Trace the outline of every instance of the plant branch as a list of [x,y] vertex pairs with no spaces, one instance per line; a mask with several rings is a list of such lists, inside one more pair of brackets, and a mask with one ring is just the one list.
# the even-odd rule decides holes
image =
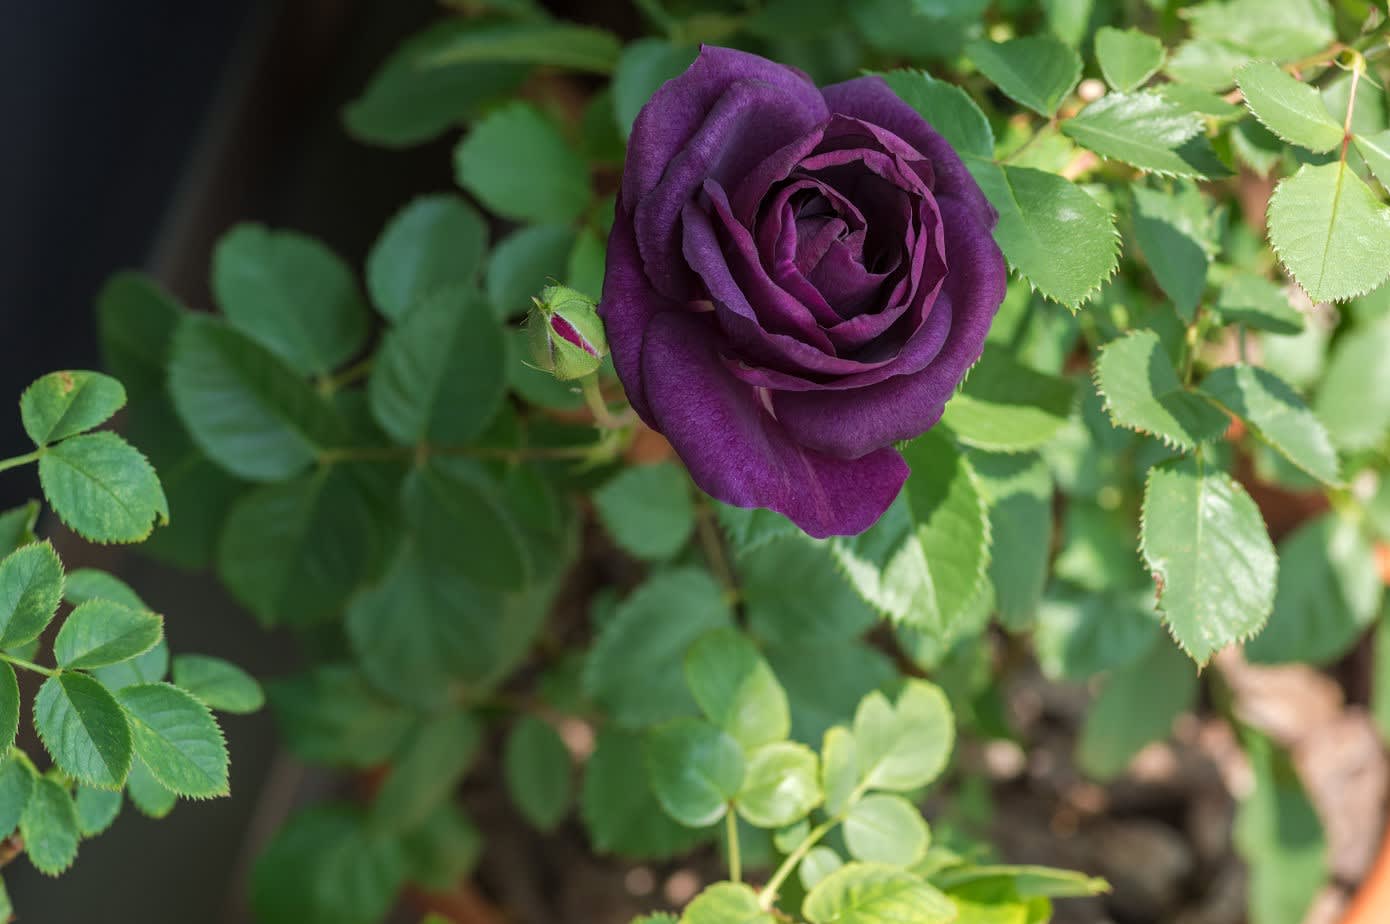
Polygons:
[[742,882],[742,871],[737,819],[733,805],[730,803],[726,811],[726,834],[730,873],[730,877],[733,882],[738,883]]
[[60,672],[54,669],[47,668],[33,662],[4,653],[0,652],[0,661],[6,662],[14,666],[19,667],[50,677],[55,676]]
[[614,416],[600,390],[597,372],[580,379],[582,393],[597,426],[606,429],[619,429],[631,425],[636,419],[636,412],[629,406],[621,413]]
[[33,452],[5,459],[0,461],[0,471],[2,471],[17,467],[37,461],[43,455],[44,449],[38,449]]
[[725,548],[710,507],[702,498],[697,507],[696,516],[696,528],[702,548],[709,565],[725,592],[730,602],[737,600],[739,594],[737,580],[729,561]]

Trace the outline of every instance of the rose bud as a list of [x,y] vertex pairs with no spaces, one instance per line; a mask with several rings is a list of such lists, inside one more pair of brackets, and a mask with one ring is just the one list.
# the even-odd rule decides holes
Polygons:
[[527,322],[531,355],[535,365],[562,380],[580,379],[593,373],[599,368],[608,351],[604,327],[592,300],[570,288],[559,285],[547,287],[533,302],[535,306]]

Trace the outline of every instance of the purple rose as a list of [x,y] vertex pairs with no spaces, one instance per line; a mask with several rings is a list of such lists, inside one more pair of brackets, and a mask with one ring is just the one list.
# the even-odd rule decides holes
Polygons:
[[996,215],[950,145],[876,76],[819,89],[798,71],[747,53],[706,46],[692,66],[655,93],[634,124],[610,241],[601,311],[617,372],[642,420],[667,437],[702,490],[730,504],[779,510],[812,536],[856,534],[873,524],[898,494],[909,470],[892,443],[919,435],[936,423],[949,396],[976,359],[1005,290],[1007,270],[991,233]]

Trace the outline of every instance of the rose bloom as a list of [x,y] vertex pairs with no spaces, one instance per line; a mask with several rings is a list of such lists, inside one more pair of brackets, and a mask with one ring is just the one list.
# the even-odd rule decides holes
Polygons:
[[776,509],[814,537],[857,534],[875,522],[898,494],[909,470],[892,443],[918,436],[937,422],[950,395],[981,352],[987,331],[1004,295],[1008,270],[990,232],[997,216],[951,146],[876,76],[818,89],[803,73],[753,55],[707,46],[688,70],[659,89],[636,118],[619,193],[600,308],[618,374],[639,416],[669,440],[703,491],[732,505]]

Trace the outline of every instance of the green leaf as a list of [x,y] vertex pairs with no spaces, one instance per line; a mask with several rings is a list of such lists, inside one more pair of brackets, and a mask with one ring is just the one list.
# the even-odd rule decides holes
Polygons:
[[897,676],[897,670],[882,652],[862,642],[847,640],[838,640],[809,644],[784,644],[768,650],[766,656],[787,692],[792,708],[792,738],[808,744],[818,743],[827,729],[850,715],[861,698],[872,690],[886,686]]
[[1158,605],[1175,640],[1200,666],[1225,646],[1249,638],[1265,624],[1273,606],[1278,560],[1258,508],[1243,488],[1229,476],[1199,460],[1180,459],[1150,468],[1145,491],[1140,536],[1141,553],[1159,588]]
[[409,879],[431,891],[446,891],[455,887],[471,873],[476,865],[483,846],[480,831],[453,802],[446,802],[438,807],[421,827],[405,835],[400,841],[409,866]]
[[1106,409],[1115,425],[1155,436],[1168,446],[1191,451],[1200,443],[1216,439],[1223,434],[1229,424],[1227,416],[1201,396],[1183,387],[1155,332],[1142,328],[1103,346],[1095,368],[1096,384],[1106,403]]
[[215,657],[193,654],[182,654],[173,659],[173,682],[215,710],[235,714],[247,714],[256,712],[263,706],[265,697],[260,685],[251,675],[234,664]]
[[567,815],[572,797],[572,770],[569,750],[552,724],[534,716],[522,716],[514,725],[507,738],[503,755],[503,774],[509,795],[528,821],[541,831],[553,831]]
[[416,303],[440,290],[474,284],[487,244],[487,226],[476,210],[460,197],[448,193],[416,198],[394,215],[373,246],[366,261],[367,288],[376,307],[389,320],[398,323]]
[[628,138],[637,114],[661,85],[685,71],[695,59],[699,49],[691,45],[675,44],[661,38],[641,38],[626,45],[614,73],[612,82],[615,119],[624,139]]
[[1329,151],[1341,144],[1343,137],[1343,127],[1328,112],[1317,89],[1295,78],[1276,65],[1267,61],[1253,61],[1236,70],[1235,76],[1246,104],[1260,122],[1285,141],[1319,152]]
[[681,670],[687,649],[708,631],[731,624],[731,615],[719,587],[706,572],[686,568],[658,574],[646,582],[621,603],[613,617],[602,626],[585,665],[583,680],[586,696],[609,711],[610,718],[622,726],[640,727],[692,712],[694,704]]
[[86,670],[127,661],[152,649],[163,636],[163,620],[159,615],[147,610],[138,610],[107,600],[94,600],[77,606],[65,621],[54,641],[54,656],[60,668]]
[[882,924],[889,921],[899,924],[948,924],[956,918],[956,906],[942,893],[916,876],[894,867],[857,862],[847,864],[821,881],[807,896],[802,907],[802,914],[810,924]]
[[151,818],[160,819],[168,816],[175,806],[178,797],[155,779],[144,761],[136,757],[126,784],[126,790],[136,808],[143,814]]
[[749,823],[762,828],[781,828],[800,820],[821,803],[823,798],[819,778],[819,763],[816,753],[802,744],[784,741],[765,745],[748,755],[742,785],[734,802],[739,813]]
[[1383,321],[1351,330],[1338,340],[1318,389],[1313,406],[1317,417],[1325,424],[1334,446],[1345,451],[1367,450],[1381,445],[1390,429],[1390,364],[1381,361],[1390,351],[1390,321]]
[[182,307],[151,278],[139,272],[123,271],[109,277],[97,297],[97,324],[104,367],[121,382],[137,406],[159,395],[164,391],[170,339],[183,313]]
[[842,726],[834,726],[825,731],[821,753],[821,779],[825,811],[831,817],[838,817],[849,807],[860,779],[856,743],[852,731]]
[[1328,836],[1287,755],[1277,752],[1268,740],[1247,731],[1244,750],[1249,759],[1254,783],[1252,791],[1239,803],[1233,828],[1233,844],[1250,869],[1249,904],[1251,919],[1272,924],[1299,924],[1310,910],[1318,893],[1325,887],[1328,877]]
[[1379,579],[1375,553],[1356,523],[1335,514],[1326,514],[1302,525],[1280,543],[1280,569],[1271,617],[1264,631],[1245,647],[1251,661],[1266,663],[1300,662],[1322,664],[1333,662],[1351,648],[1375,619],[1382,601],[1383,587]]
[[1052,505],[1054,487],[1050,471],[1041,457],[1035,454],[1007,454],[970,453],[970,461],[980,479],[982,492],[988,504],[992,550],[988,574],[995,593],[995,604],[1001,621],[1009,628],[1024,627],[1031,623],[1043,591],[1048,567],[1053,524]]
[[1196,154],[1203,142],[1199,138],[1205,127],[1201,117],[1168,98],[1152,92],[1142,91],[1133,94],[1111,93],[1092,103],[1061,125],[1063,133],[1081,145],[1106,158],[1122,161],[1144,170],[1164,175],[1191,177],[1207,176]]
[[1278,60],[1300,57],[1322,50],[1336,39],[1331,7],[1319,0],[1284,0],[1273,4],[1260,0],[1209,0],[1184,10],[1196,35],[1224,40],[1263,56]]
[[402,487],[402,507],[406,521],[424,557],[483,585],[503,590],[521,588],[531,575],[531,565],[520,529],[502,502],[502,493],[481,467],[466,460],[434,460],[411,471]]
[[1140,184],[1132,184],[1131,191],[1133,205],[1132,216],[1135,238],[1161,288],[1171,298],[1184,321],[1191,323],[1204,293],[1213,250],[1210,205],[1195,184],[1181,181],[1168,191],[1153,189]]
[[404,849],[398,839],[376,835],[365,822],[361,812],[347,805],[318,805],[296,814],[279,830],[257,859],[252,875],[251,899],[257,920],[265,924],[376,924],[388,916],[407,871]]
[[741,883],[721,882],[710,886],[700,893],[686,908],[680,919],[680,924],[775,924],[777,919],[760,907],[757,893],[750,887]]
[[63,596],[64,576],[61,562],[50,544],[45,541],[24,546],[0,560],[0,648],[13,648],[31,641],[39,636],[52,619]]
[[1142,659],[1110,675],[1099,695],[1087,712],[1077,746],[1077,762],[1087,774],[1102,780],[1112,779],[1122,773],[1134,755],[1150,742],[1167,738],[1178,715],[1195,706],[1198,683],[1192,663],[1176,648],[1160,638]]
[[485,283],[485,289],[494,313],[503,319],[526,313],[532,306],[530,299],[548,284],[548,280],[563,275],[576,239],[575,231],[565,225],[536,225],[519,229],[494,246],[489,259]]
[[1076,51],[1052,36],[1033,36],[997,43],[981,40],[971,42],[965,49],[966,54],[987,78],[993,81],[1006,96],[1046,117],[1053,117],[1062,102],[1076,86],[1081,76],[1083,63]]
[[488,103],[514,92],[530,71],[530,65],[518,62],[479,61],[432,67],[424,66],[442,50],[467,35],[476,27],[472,20],[449,18],[402,43],[375,73],[361,95],[343,109],[343,119],[350,133],[364,142],[398,148],[427,141],[477,113]]
[[34,701],[34,724],[45,746],[61,770],[78,781],[97,788],[109,789],[120,788],[130,771],[132,755],[132,732],[116,700],[98,681],[79,673],[63,673],[51,677],[44,682]]
[[672,720],[648,732],[644,745],[645,764],[652,790],[665,812],[678,822],[692,828],[707,827],[723,818],[730,802],[737,795],[744,780],[745,766],[743,751],[738,741],[725,732],[703,720],[688,718]]
[[241,497],[232,508],[224,526],[218,550],[218,574],[232,594],[265,625],[310,626],[338,614],[351,593],[375,570],[384,542],[379,522],[351,468],[340,466],[323,467],[285,483],[258,487]]
[[1020,363],[1006,349],[988,343],[981,358],[971,370],[962,388],[948,402],[941,420],[966,445],[990,451],[1019,452],[1037,448],[1050,440],[1067,421],[1075,394],[1074,384],[1066,379],[1041,373]]
[[592,192],[584,162],[551,119],[527,103],[513,102],[477,122],[455,151],[454,159],[456,180],[491,211],[509,219],[526,222],[567,222],[578,218],[591,201]]
[[704,635],[687,652],[684,661],[684,671],[687,684],[696,702],[707,718],[747,750],[785,739],[790,732],[790,714],[786,694],[769,666],[750,641],[734,628],[721,628]]
[[228,757],[221,731],[206,706],[189,694],[167,683],[148,683],[129,686],[118,691],[116,695],[128,719],[136,752],[161,784],[181,796],[201,799],[228,794]]
[[970,887],[972,891],[1004,891],[1021,900],[1094,896],[1109,892],[1111,887],[1106,880],[1077,872],[1033,865],[971,864],[945,870],[932,878],[941,887],[953,890]]
[[8,754],[15,741],[17,735],[20,715],[20,695],[17,678],[13,667],[8,662],[0,662],[0,754]]
[[831,543],[847,576],[869,603],[892,619],[943,638],[951,637],[985,588],[990,544],[988,512],[978,480],[965,457],[938,431],[932,431],[908,444],[903,454],[912,470],[903,495],[877,524],[859,536]]
[[370,407],[376,422],[401,446],[420,443],[465,444],[480,435],[497,412],[505,393],[505,345],[502,329],[485,300],[471,289],[443,290],[421,301],[403,322],[387,334],[375,362],[368,384]]
[[1123,30],[1107,26],[1097,30],[1095,37],[1095,52],[1103,75],[1112,88],[1122,93],[1130,92],[1139,88],[1162,67],[1166,56],[1161,39],[1132,28]]
[[47,876],[56,876],[67,870],[75,858],[80,837],[79,820],[72,798],[61,784],[50,778],[44,777],[36,780],[19,825],[20,834],[23,839],[26,855],[37,870]]
[[34,531],[40,511],[40,506],[37,501],[31,500],[20,506],[0,512],[0,559],[8,555],[22,546],[35,542],[36,538]]
[[[1118,588],[1105,588],[1099,592],[1081,592],[1064,585],[1054,589],[1040,608],[1033,643],[1040,667],[1049,679],[1084,682],[1101,672],[1114,669],[1128,669],[1157,643],[1166,646],[1154,607],[1152,589],[1123,590]],[[1134,551],[1126,545],[1122,552],[1133,560]]]
[[581,814],[594,849],[600,853],[647,859],[662,859],[683,853],[707,837],[707,832],[684,827],[667,815],[653,792],[643,759],[643,736],[606,725],[598,732],[595,748],[586,766],[581,795]]
[[917,808],[901,796],[880,793],[866,795],[852,807],[844,822],[844,837],[850,853],[856,860],[902,867],[910,866],[924,855],[930,842],[929,828]]
[[369,813],[369,821],[373,831],[397,835],[419,829],[439,807],[448,803],[453,792],[475,758],[481,737],[478,721],[467,712],[451,711],[424,719],[393,757],[390,772],[376,795]]
[[275,355],[226,325],[206,317],[190,315],[183,319],[173,339],[168,384],[176,410],[194,443],[215,462],[238,477],[254,481],[284,481],[311,465],[322,450],[342,439],[335,416],[316,392]]
[[946,767],[955,739],[954,719],[945,695],[940,688],[928,682],[914,679],[906,682],[895,706],[880,693],[871,693],[861,701],[854,717],[853,733],[856,745],[858,772],[867,787],[903,792],[926,786],[939,777]]
[[151,609],[140,596],[126,583],[110,573],[91,568],[79,568],[68,573],[62,589],[62,598],[75,607],[94,600],[107,600],[133,609],[146,610]]
[[1304,471],[1328,485],[1336,486],[1341,483],[1339,460],[1324,426],[1289,385],[1268,370],[1241,364],[1216,369],[1203,381],[1200,389],[1228,410],[1246,421],[1258,435]]
[[273,231],[257,224],[241,224],[228,231],[219,241],[213,255],[212,280],[213,293],[232,327],[265,347],[301,373],[325,375],[360,351],[367,338],[367,309],[348,264],[317,240],[292,231]]
[[1292,177],[1282,180],[1270,200],[1267,216],[1270,242],[1283,264],[1314,302],[1347,300],[1372,291],[1390,277],[1390,262],[1383,257],[1390,248],[1390,208],[1379,201],[1369,187],[1342,162],[1304,166]]
[[37,778],[34,768],[20,751],[8,750],[0,761],[0,836],[7,838],[15,831],[30,800]]
[[966,166],[1000,216],[994,231],[995,239],[1012,267],[1048,298],[1074,311],[1097,293],[1117,267],[1119,240],[1111,213],[1081,188],[1054,173],[1023,167],[999,164],[967,157]]
[[836,567],[834,557],[826,546],[797,536],[766,541],[739,556],[737,563],[741,598],[750,630],[761,639],[772,644],[839,642],[859,636],[875,622],[875,615]]
[[695,525],[689,480],[682,466],[669,462],[626,468],[594,492],[593,497],[600,518],[608,532],[622,549],[639,558],[651,560],[664,560],[675,556],[689,540]]
[[771,510],[759,508],[739,508],[714,500],[713,505],[718,520],[731,546],[739,554],[748,553],[778,539],[789,538],[805,538],[805,533],[783,515]]
[[370,687],[360,671],[353,667],[341,665],[326,665],[270,683],[268,694],[279,729],[289,749],[301,759],[309,763],[365,769],[384,763],[399,746],[407,731],[410,714],[404,707],[383,697]]
[[522,22],[489,22],[457,34],[442,43],[422,64],[424,69],[475,62],[523,62],[601,74],[610,73],[617,62],[621,46],[617,37],[604,29],[550,20]]
[[1390,189],[1390,129],[1369,135],[1358,134],[1354,136],[1354,144],[1376,177],[1385,188]]
[[76,791],[75,806],[79,823],[79,830],[84,838],[94,837],[104,832],[113,824],[120,811],[123,801],[122,792],[96,789],[80,785]]
[[798,876],[804,889],[809,892],[828,876],[844,866],[844,861],[834,849],[823,845],[818,845],[806,853],[798,868]]
[[1225,323],[1239,323],[1251,328],[1281,335],[1295,335],[1303,330],[1306,322],[1303,314],[1294,307],[1280,286],[1261,276],[1246,272],[1237,272],[1228,276],[1221,289],[1216,306]]
[[169,519],[168,503],[155,471],[141,453],[120,437],[109,431],[72,437],[44,450],[39,463],[39,474],[45,496],[64,524],[88,540],[100,543],[130,543],[146,539],[157,523],[167,523]]
[[26,433],[37,446],[44,446],[91,429],[105,422],[126,404],[126,392],[120,382],[108,376],[93,372],[79,371],[64,371],[47,374],[34,382],[21,394],[20,405],[22,421]]
[[914,109],[961,154],[969,154],[988,159],[994,155],[994,136],[988,120],[973,99],[961,88],[953,84],[932,78],[926,71],[903,69],[884,73],[880,75],[893,91],[906,103]]

